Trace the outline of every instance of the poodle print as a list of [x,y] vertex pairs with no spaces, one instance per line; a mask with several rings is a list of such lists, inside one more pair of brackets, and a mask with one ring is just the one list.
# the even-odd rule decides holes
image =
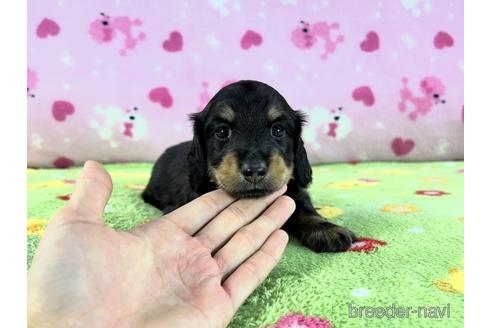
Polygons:
[[330,109],[328,117],[329,117],[328,126],[327,136],[333,138],[338,141],[344,139],[349,134],[352,129],[351,126],[351,122],[349,118],[343,112],[343,107],[339,107],[336,109]]
[[111,105],[106,107],[97,106],[93,109],[97,116],[90,119],[89,123],[92,128],[96,130],[101,140],[109,141],[111,148],[117,148],[120,140],[130,139],[134,141],[138,141],[144,139],[147,133],[147,122],[144,117],[138,114],[138,108],[128,109],[124,110],[116,106]]
[[291,40],[298,49],[309,49],[313,47],[319,38],[324,42],[324,51],[320,59],[326,60],[329,54],[333,54],[335,51],[338,44],[344,42],[344,36],[339,34],[335,37],[332,36],[333,31],[339,31],[339,24],[335,22],[330,24],[325,22],[318,22],[313,24],[312,27],[308,22],[301,21],[302,25],[297,27],[291,34]]
[[408,86],[408,78],[402,78],[403,87],[400,91],[400,100],[398,107],[401,112],[405,112],[410,109],[409,103],[413,107],[409,113],[409,118],[412,120],[416,120],[419,115],[423,116],[429,113],[431,109],[439,104],[447,102],[442,98],[445,92],[445,87],[441,80],[432,76],[428,76],[421,80],[420,85],[421,96],[416,96]]
[[308,116],[308,122],[303,131],[303,141],[308,145],[310,145],[313,150],[320,150],[320,137],[327,137],[330,139],[338,141],[342,140],[348,136],[352,129],[351,121],[349,117],[343,113],[343,107],[334,108],[329,110],[321,106],[317,106],[310,109],[303,109]]
[[120,55],[124,56],[127,54],[127,50],[134,49],[139,41],[143,41],[146,37],[145,33],[141,32],[136,36],[134,36],[134,28],[142,25],[141,19],[132,19],[126,16],[111,17],[101,12],[101,17],[93,21],[90,26],[89,32],[94,40],[100,43],[110,43],[117,37],[118,31],[124,38],[123,48],[119,50]]
[[38,80],[36,72],[28,68],[27,71],[27,96],[30,97],[35,97],[35,96],[32,92],[35,88],[37,84]]

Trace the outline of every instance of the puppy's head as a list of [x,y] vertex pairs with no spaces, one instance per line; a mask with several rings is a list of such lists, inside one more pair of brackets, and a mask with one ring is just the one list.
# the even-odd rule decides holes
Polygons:
[[255,81],[239,81],[223,88],[212,98],[203,111],[190,116],[194,123],[194,137],[189,155],[190,181],[192,188],[199,193],[205,192],[211,182],[237,197],[259,197],[274,192],[293,179],[301,187],[306,187],[311,181],[311,170],[301,137],[301,133],[304,117],[302,113],[293,110],[279,93],[271,87],[263,83]]

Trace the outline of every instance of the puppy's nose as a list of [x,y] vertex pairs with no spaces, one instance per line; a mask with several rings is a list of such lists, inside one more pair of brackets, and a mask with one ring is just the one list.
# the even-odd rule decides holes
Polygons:
[[248,181],[256,183],[262,180],[265,176],[267,172],[266,162],[260,161],[262,162],[249,162],[242,164],[241,168],[241,172],[245,178]]

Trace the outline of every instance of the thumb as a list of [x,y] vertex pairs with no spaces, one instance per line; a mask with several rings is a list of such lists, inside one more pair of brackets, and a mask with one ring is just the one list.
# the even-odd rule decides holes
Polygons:
[[[75,185],[75,189],[70,198],[69,204],[69,208],[78,214],[71,217],[75,220],[81,221],[79,220],[94,222],[102,222],[102,219],[105,207],[111,195],[112,189],[112,181],[109,174],[102,165],[94,161],[87,161],[84,166],[78,179]],[[70,221],[70,218],[65,218],[66,221]]]

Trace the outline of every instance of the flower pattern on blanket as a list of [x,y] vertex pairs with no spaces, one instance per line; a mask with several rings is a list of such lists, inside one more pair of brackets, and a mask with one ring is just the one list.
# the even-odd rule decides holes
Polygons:
[[32,236],[34,235],[41,236],[43,235],[48,221],[43,219],[35,218],[29,218],[27,221],[27,234]]
[[[446,279],[441,280],[437,280],[433,283],[437,286],[436,287],[443,291],[449,292],[460,293],[464,293],[464,269],[460,268],[453,267],[448,270],[448,275]],[[461,265],[463,266],[463,260]]]
[[[426,163],[371,163],[322,165],[313,167],[313,183],[308,190],[318,213],[326,219],[351,229],[358,237],[347,252],[336,254],[317,254],[303,247],[295,238],[291,238],[282,260],[251,297],[240,309],[231,326],[310,328],[343,326],[347,317],[347,302],[371,302],[376,306],[388,307],[392,303],[420,306],[437,302],[450,303],[454,312],[450,324],[459,323],[464,287],[464,267],[462,259],[464,222],[462,193],[463,183],[463,162],[430,162]],[[51,217],[63,206],[68,198],[80,171],[78,167],[67,169],[28,169],[28,216],[27,220],[28,264],[32,263],[32,257]],[[146,163],[130,164],[110,164],[106,166],[113,180],[113,196],[104,211],[106,224],[117,230],[126,230],[160,219],[160,211],[141,201],[139,195],[150,177],[151,165]],[[442,236],[442,224],[446,225],[446,244],[436,242],[435,236]],[[438,261],[434,261],[429,255],[443,250]],[[340,183],[339,188],[328,187],[333,183]],[[385,327],[391,327],[392,321],[386,321]]]

